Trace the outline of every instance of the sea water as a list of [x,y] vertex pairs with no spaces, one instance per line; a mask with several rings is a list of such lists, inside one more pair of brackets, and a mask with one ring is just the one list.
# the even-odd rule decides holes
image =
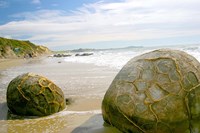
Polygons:
[[[101,133],[100,130],[104,133],[104,130],[111,132],[116,129],[111,128],[107,128],[103,126],[103,119],[101,113],[101,101],[103,96],[113,79],[117,72],[117,70],[111,69],[108,67],[101,66],[101,67],[90,64],[79,63],[65,62],[64,59],[66,58],[56,58],[49,57],[41,59],[28,59],[26,64],[19,66],[0,71],[0,133],[23,133],[27,132],[32,133],[81,133]],[[65,110],[49,116],[33,119],[28,118],[22,119],[9,120],[8,109],[6,103],[6,90],[9,83],[12,79],[19,75],[28,72],[35,73],[46,77],[60,87],[63,91],[66,98],[71,98],[72,104],[68,106]]]
[[75,56],[73,55],[64,59],[67,62],[75,62],[82,63],[93,64],[99,66],[106,66],[115,69],[120,69],[132,58],[147,52],[153,51],[154,50],[163,48],[180,50],[184,51],[189,54],[190,54],[196,58],[200,61],[200,45],[183,45],[179,46],[165,46],[153,47],[129,48],[116,49],[102,50],[93,51],[93,55],[89,56]]
[[[93,55],[89,56],[75,56],[76,53],[69,57],[61,58],[56,58],[52,57],[39,60],[30,60],[28,64],[22,66],[16,67],[11,68],[0,72],[0,116],[0,133],[31,132],[37,132],[41,133],[46,132],[61,132],[66,133],[70,127],[75,128],[73,127],[79,126],[73,130],[73,133],[79,133],[80,131],[83,133],[97,133],[96,130],[99,133],[105,133],[104,130],[109,131],[113,131],[118,132],[114,129],[110,128],[106,129],[103,125],[103,120],[101,115],[101,111],[100,107],[96,109],[76,110],[68,110],[69,108],[65,109],[65,110],[53,115],[36,119],[12,120],[7,120],[6,97],[6,89],[10,81],[17,76],[23,73],[29,72],[33,72],[47,77],[61,87],[64,92],[66,97],[71,97],[75,99],[87,99],[84,101],[91,101],[101,99],[103,98],[103,96],[117,73],[130,59],[134,57],[150,51],[162,48],[167,48],[185,51],[193,56],[200,61],[200,45],[184,45],[186,46],[156,47],[128,48],[119,49],[99,50],[92,51]],[[86,118],[90,118],[88,121],[84,122]],[[93,107],[92,103],[90,106]],[[72,104],[77,104],[76,102]],[[78,67],[75,65],[79,65]],[[100,130],[103,132],[99,132]]]

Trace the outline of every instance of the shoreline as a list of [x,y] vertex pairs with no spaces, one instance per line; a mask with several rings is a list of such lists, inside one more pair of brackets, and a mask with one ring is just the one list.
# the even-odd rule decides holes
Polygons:
[[0,58],[0,71],[1,71],[14,67],[18,67],[27,63],[30,61],[38,60],[42,60],[42,59],[46,58],[52,54],[53,53],[48,53],[50,54],[45,54],[37,56],[38,57],[30,58]]
[[[4,88],[12,78],[22,73],[29,71],[45,76],[59,86],[64,91],[65,97],[72,99],[72,103],[66,107],[63,111],[57,113],[46,117],[42,117],[37,119],[13,120],[0,120],[0,132],[5,133],[10,132],[28,132],[32,131],[40,133],[47,132],[52,131],[50,132],[67,133],[108,133],[112,132],[117,133],[121,133],[113,127],[108,126],[104,126],[104,123],[101,112],[101,105],[103,98],[105,92],[118,71],[105,67],[96,66],[92,64],[77,63],[67,62],[63,61],[63,58],[50,58],[44,57],[46,58],[25,59],[11,59],[0,60],[0,70],[5,70],[7,75],[4,74],[0,83],[0,88]],[[0,113],[6,114],[6,108],[4,104],[2,104],[1,111]],[[1,95],[2,101],[5,101],[5,91]],[[5,84],[1,84],[2,81]]]
[[28,61],[25,59],[0,59],[0,71],[8,69],[14,67],[22,65],[26,63]]

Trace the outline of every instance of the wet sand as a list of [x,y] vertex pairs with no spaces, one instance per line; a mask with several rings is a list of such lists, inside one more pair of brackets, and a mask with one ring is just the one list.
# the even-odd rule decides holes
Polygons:
[[[105,67],[99,67],[91,64],[87,64],[73,63],[64,62],[62,58],[50,58],[44,59],[31,60],[24,62],[19,66],[11,67],[5,70],[2,66],[6,67],[0,61],[0,72],[1,76],[0,87],[1,94],[0,95],[1,102],[0,107],[1,110],[0,115],[0,133],[15,133],[17,132],[22,133],[26,132],[41,133],[46,132],[51,133],[120,133],[117,129],[104,124],[103,119],[101,113],[101,103],[104,95],[110,84],[119,70],[116,70]],[[71,103],[66,109],[60,112],[47,117],[43,117],[35,119],[15,120],[7,120],[7,110],[5,94],[6,94],[6,88],[9,82],[16,76],[26,72],[33,72],[44,76],[51,80],[59,86],[64,91],[65,97],[70,99]]]
[[0,59],[0,71],[3,70],[7,69],[11,67],[23,65],[26,61],[25,59]]

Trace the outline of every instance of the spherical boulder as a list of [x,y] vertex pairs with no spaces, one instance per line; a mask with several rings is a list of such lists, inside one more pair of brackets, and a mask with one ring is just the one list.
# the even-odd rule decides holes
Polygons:
[[51,81],[44,77],[31,73],[25,73],[13,79],[9,84],[7,90],[7,103],[9,110],[13,113],[18,115],[29,116],[44,116],[52,114],[60,111],[64,109],[66,105],[64,95],[61,89],[57,86]]
[[122,69],[117,75],[110,86],[105,95],[102,104],[102,112],[104,121],[114,126],[123,132],[130,133],[196,133],[200,132],[200,63],[195,58],[188,54],[178,50],[162,49],[160,50],[156,50],[131,59]]

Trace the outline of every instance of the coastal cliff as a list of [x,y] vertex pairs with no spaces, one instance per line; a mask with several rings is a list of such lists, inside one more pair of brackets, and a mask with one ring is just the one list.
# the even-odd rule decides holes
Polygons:
[[43,46],[39,46],[34,44],[29,41],[23,41],[11,39],[8,39],[0,37],[0,59],[7,58],[31,58],[39,56],[45,54],[50,54],[51,52],[48,48]]

